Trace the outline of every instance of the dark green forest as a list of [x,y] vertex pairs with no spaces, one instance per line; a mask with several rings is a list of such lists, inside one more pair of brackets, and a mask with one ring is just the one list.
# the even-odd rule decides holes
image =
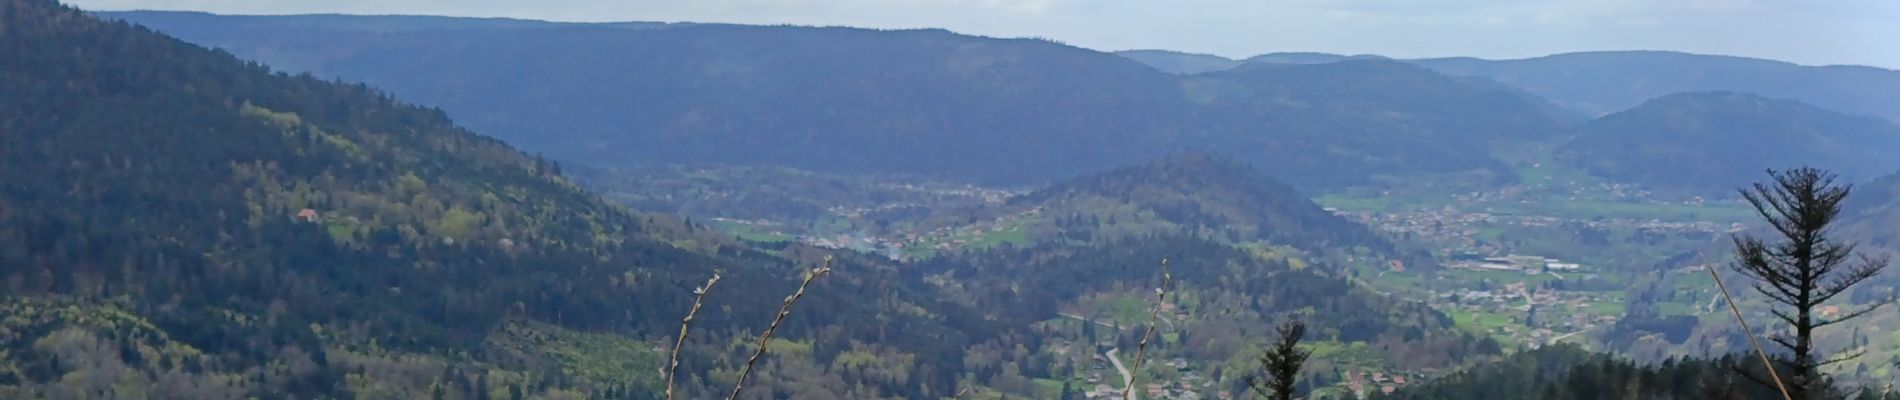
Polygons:
[[[1769,382],[1749,380],[1745,375],[1766,376],[1760,360],[1751,355],[1740,354],[1709,359],[1687,358],[1667,360],[1652,364],[1640,364],[1571,346],[1557,346],[1516,354],[1487,365],[1390,394],[1371,396],[1376,400],[1429,399],[1463,399],[1476,400],[1499,399],[1532,400],[1645,399],[1771,400],[1784,398]],[[1884,387],[1867,388],[1838,383],[1831,392],[1816,398],[1847,398],[1863,400],[1879,400],[1894,398]]]

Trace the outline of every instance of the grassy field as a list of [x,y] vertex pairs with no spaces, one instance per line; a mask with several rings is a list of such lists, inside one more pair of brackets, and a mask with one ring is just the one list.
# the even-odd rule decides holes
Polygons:
[[1527,203],[1483,203],[1478,207],[1494,214],[1551,216],[1589,219],[1594,218],[1679,221],[1738,222],[1752,220],[1755,216],[1752,210],[1742,206],[1722,203],[1706,205],[1695,205],[1675,203],[1617,201],[1605,200],[1564,200]]
[[[1058,398],[1065,381],[1053,379],[1041,378],[1036,378],[1033,382],[1037,385],[1040,398]],[[1076,388],[1072,385],[1072,389]]]
[[911,259],[922,259],[934,256],[936,252],[934,248],[937,244],[961,240],[965,242],[964,246],[971,249],[986,249],[1007,244],[1019,246],[1030,244],[1033,240],[1028,235],[1031,226],[1040,221],[1035,218],[1017,218],[999,222],[1004,227],[997,231],[991,231],[986,229],[974,232],[961,231],[954,234],[923,239],[916,244],[904,249],[904,254]]
[[1452,317],[1456,326],[1469,332],[1480,334],[1489,335],[1506,347],[1515,347],[1518,343],[1518,339],[1510,335],[1505,334],[1500,331],[1507,327],[1524,328],[1521,323],[1517,320],[1518,316],[1484,311],[1464,310],[1443,310]]
[[715,229],[732,234],[743,240],[771,243],[793,241],[795,237],[787,234],[768,231],[761,226],[731,221],[720,220],[711,222]]
[[1498,313],[1479,311],[1454,310],[1448,313],[1453,317],[1456,324],[1462,328],[1470,328],[1475,332],[1486,333],[1498,328],[1517,325],[1516,316]]
[[1450,277],[1470,281],[1477,281],[1488,280],[1494,284],[1525,283],[1535,285],[1558,278],[1547,274],[1537,274],[1533,275],[1515,271],[1475,270],[1467,269],[1449,269],[1444,272]]
[[1109,309],[1111,320],[1125,327],[1138,325],[1146,322],[1150,307],[1149,299],[1130,295],[1118,297],[1109,304]]
[[1349,211],[1400,212],[1449,206],[1501,215],[1545,216],[1584,219],[1592,218],[1681,221],[1742,222],[1756,219],[1753,211],[1739,204],[1713,203],[1702,205],[1656,202],[1642,202],[1590,199],[1513,202],[1498,201],[1475,203],[1459,203],[1452,199],[1405,199],[1393,197],[1358,197],[1340,194],[1328,194],[1312,199],[1320,205]]
[[1421,291],[1421,278],[1418,273],[1408,272],[1394,272],[1387,270],[1383,267],[1370,264],[1360,264],[1352,267],[1359,281],[1377,291],[1391,293],[1397,293]]
[[1412,199],[1403,199],[1388,196],[1372,197],[1353,196],[1342,194],[1327,194],[1311,199],[1316,203],[1324,207],[1336,208],[1341,210],[1356,211],[1395,212],[1415,210],[1428,207],[1439,202],[1423,201]]
[[1599,302],[1590,304],[1585,307],[1584,311],[1592,314],[1601,315],[1621,316],[1625,315],[1627,311],[1625,305],[1619,302]]
[[1020,222],[1015,225],[996,232],[989,232],[978,238],[970,244],[973,248],[984,249],[999,246],[1006,243],[1016,245],[1023,245],[1029,242],[1027,235],[1027,228]]

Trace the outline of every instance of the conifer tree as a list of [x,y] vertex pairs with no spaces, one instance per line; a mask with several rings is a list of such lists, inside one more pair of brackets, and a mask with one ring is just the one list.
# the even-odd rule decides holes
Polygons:
[[1272,400],[1292,400],[1296,391],[1297,377],[1304,363],[1310,355],[1310,351],[1297,347],[1305,334],[1305,325],[1298,321],[1287,321],[1278,328],[1279,338],[1259,358],[1261,369],[1260,376],[1247,377],[1247,385],[1257,394]]
[[1826,395],[1826,384],[1818,371],[1820,367],[1858,357],[1861,351],[1823,360],[1814,344],[1815,330],[1863,316],[1893,300],[1889,298],[1830,315],[1820,313],[1824,304],[1882,271],[1888,263],[1886,258],[1862,254],[1855,256],[1855,243],[1836,240],[1829,229],[1841,212],[1842,201],[1851,193],[1851,184],[1837,184],[1835,175],[1819,169],[1804,167],[1786,171],[1769,171],[1772,180],[1741,190],[1741,194],[1765,221],[1780,240],[1772,243],[1746,234],[1733,236],[1737,261],[1732,268],[1756,281],[1753,289],[1773,301],[1772,313],[1791,333],[1772,336],[1770,340],[1787,350],[1789,356],[1779,361],[1788,394],[1796,400],[1816,399]]

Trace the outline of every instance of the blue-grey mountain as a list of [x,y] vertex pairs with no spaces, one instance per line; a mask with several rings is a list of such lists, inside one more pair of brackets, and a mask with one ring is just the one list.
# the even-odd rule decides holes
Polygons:
[[[1360,64],[1316,65],[1309,70],[1253,70],[1215,77],[1178,77],[1114,55],[1037,40],[972,37],[939,30],[881,31],[859,29],[745,26],[689,26],[655,30],[570,25],[543,29],[361,29],[306,23],[290,26],[257,17],[217,17],[182,25],[162,13],[109,14],[282,68],[374,84],[402,98],[437,106],[470,127],[552,157],[605,165],[693,162],[784,166],[824,172],[925,173],[982,182],[1040,183],[1156,157],[1176,149],[1205,149],[1236,156],[1301,186],[1356,184],[1377,176],[1503,169],[1498,161],[1465,145],[1556,130],[1559,123],[1519,111],[1535,109],[1528,100],[1470,95],[1497,90],[1460,84],[1458,80],[1396,63],[1373,69]],[[1330,75],[1368,91],[1405,95],[1403,100],[1343,96],[1324,86],[1272,83],[1280,73]],[[1430,116],[1446,106],[1490,111]],[[1527,103],[1508,105],[1463,103],[1475,99]]]
[[1761,179],[1763,170],[1809,165],[1833,170],[1849,181],[1863,180],[1900,169],[1900,127],[1876,117],[1840,113],[1795,101],[1731,92],[1698,92],[1664,96],[1627,111],[1615,113],[1579,126],[1573,138],[1558,149],[1559,157],[1606,178],[1664,188],[1696,189],[1727,194],[1736,187]]

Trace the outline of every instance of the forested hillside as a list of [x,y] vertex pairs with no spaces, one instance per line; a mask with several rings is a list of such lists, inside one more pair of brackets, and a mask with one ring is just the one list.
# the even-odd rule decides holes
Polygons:
[[[640,30],[585,26],[538,29],[441,29],[404,32],[265,23],[252,17],[217,17],[185,24],[162,13],[108,13],[279,67],[368,82],[410,100],[437,106],[478,130],[552,157],[608,166],[688,162],[783,166],[829,173],[903,173],[985,183],[1040,184],[1188,148],[1220,152],[1263,167],[1301,187],[1361,184],[1377,176],[1468,172],[1475,168],[1506,176],[1486,151],[1462,145],[1545,134],[1560,124],[1527,104],[1526,99],[1473,95],[1490,91],[1423,70],[1400,71],[1357,64],[1319,65],[1307,70],[1265,70],[1216,78],[1178,77],[1119,56],[1039,40],[972,37],[939,30],[877,31],[860,29],[746,26],[699,26]],[[1297,82],[1307,77],[1326,77],[1327,82],[1356,82],[1355,90],[1329,97]],[[1461,112],[1440,116],[1420,113],[1461,108]],[[1427,145],[1429,140],[1454,139],[1451,145]],[[1381,97],[1394,93],[1405,93],[1403,102]]]
[[[369,88],[271,73],[265,67],[121,23],[103,22],[49,0],[0,0],[0,172],[0,275],[7,318],[0,325],[0,398],[70,398],[86,392],[121,397],[395,397],[508,395],[587,397],[651,396],[659,382],[657,340],[676,332],[693,288],[719,267],[728,275],[698,323],[706,341],[687,358],[688,393],[724,390],[735,368],[743,332],[770,320],[779,298],[796,284],[794,264],[809,263],[818,253],[796,246],[764,253],[665,217],[632,215],[601,201],[558,175],[558,167],[457,127],[436,110],[405,105]],[[787,338],[820,348],[815,370],[810,357],[786,357],[763,367],[765,376],[804,374],[836,378],[823,386],[763,377],[757,392],[855,398],[943,393],[959,379],[954,371],[927,368],[845,376],[829,367],[829,358],[854,350],[954,364],[965,336],[946,323],[980,335],[993,331],[899,285],[871,284],[878,261],[845,257],[842,276],[800,304],[823,312],[792,314],[783,330]],[[849,341],[889,333],[877,346]],[[882,307],[929,312],[880,313]]]
[[1485,77],[1519,87],[1566,107],[1592,116],[1607,114],[1635,107],[1650,99],[1680,92],[1729,91],[1759,94],[1767,97],[1791,99],[1849,113],[1876,115],[1892,121],[1900,121],[1900,71],[1864,66],[1807,66],[1778,61],[1738,57],[1658,51],[1606,51],[1570,53],[1516,60],[1487,60],[1471,58],[1452,58],[1412,60],[1416,64],[1448,74]]
[[[1574,121],[1574,117],[1503,87],[1448,78],[1424,69],[1394,61],[1367,59],[1321,64],[1253,65],[1183,79],[1189,98],[1215,110],[1203,118],[1230,118],[1216,121],[1234,132],[1255,131],[1284,138],[1265,144],[1276,157],[1259,163],[1275,176],[1291,178],[1314,171],[1360,176],[1416,176],[1423,172],[1449,173],[1479,171],[1495,183],[1511,182],[1506,166],[1492,155],[1492,146],[1540,140],[1560,134],[1564,124]],[[1256,148],[1243,141],[1221,141],[1217,148]],[[1378,149],[1382,151],[1352,151],[1343,149]]]
[[[1146,288],[1159,285],[1159,260],[1168,258],[1176,294],[1188,300],[1174,300],[1194,324],[1180,330],[1194,332],[1193,326],[1216,328],[1222,321],[1263,328],[1278,320],[1293,318],[1306,320],[1323,332],[1325,340],[1377,342],[1389,346],[1401,343],[1432,349],[1410,354],[1394,351],[1391,362],[1419,365],[1447,365],[1464,357],[1498,352],[1497,343],[1479,344],[1479,339],[1458,337],[1448,317],[1418,303],[1377,295],[1324,268],[1304,266],[1284,256],[1262,254],[1204,239],[1178,235],[1156,235],[1135,239],[1106,241],[1093,245],[1048,245],[990,251],[929,260],[918,264],[919,273],[940,275],[928,280],[947,286],[956,299],[1005,320],[1033,321],[1055,317],[1064,307],[1093,296],[1149,292]],[[1245,337],[1231,337],[1212,345],[1236,347],[1251,344]],[[1223,359],[1232,356],[1205,348],[1204,358]],[[1130,326],[1139,321],[1122,321]]]
[[[1194,235],[1232,244],[1256,244],[1286,246],[1314,253],[1362,251],[1361,255],[1381,259],[1399,259],[1407,256],[1399,247],[1361,226],[1328,213],[1296,190],[1237,161],[1205,153],[1182,153],[1149,163],[1119,168],[1066,181],[1010,200],[1012,207],[1035,207],[1061,242],[1082,243],[1138,238],[1153,235]],[[1430,263],[1429,256],[1415,261]]]
[[[1244,60],[1156,50],[1106,53],[1049,40],[978,37],[944,30],[678,23],[582,23],[420,16],[230,16],[185,12],[85,12],[48,0],[0,0],[0,399],[134,398],[385,399],[864,399],[1144,398],[1152,400],[1248,398],[1266,376],[1280,399],[1772,399],[1776,392],[1739,374],[1755,367],[1748,334],[1786,348],[1796,399],[1892,380],[1900,348],[1884,255],[1900,253],[1900,132],[1895,71],[1654,52],[1577,53],[1509,62],[1274,52]],[[1825,168],[1781,175],[1740,201],[1735,190],[1801,164]]]
[[[1171,365],[1158,362],[1134,371],[1141,379],[1207,395],[1245,396],[1245,382],[1257,372],[1250,366],[1269,327],[1286,320],[1301,320],[1313,327],[1315,347],[1330,349],[1306,371],[1310,387],[1328,387],[1343,381],[1340,371],[1358,369],[1448,369],[1485,360],[1504,351],[1496,341],[1455,329],[1451,318],[1420,303],[1375,293],[1327,267],[1308,265],[1283,255],[1264,254],[1200,238],[1178,235],[1157,235],[1134,239],[1105,241],[1087,245],[1047,244],[938,257],[918,262],[909,272],[939,287],[948,299],[984,312],[988,318],[1022,327],[994,341],[975,345],[966,360],[991,360],[966,366],[980,379],[993,376],[991,387],[1019,393],[1039,393],[1011,383],[1026,376],[1072,382],[1114,378],[1100,354],[1126,361],[1137,350],[1144,331],[1153,323],[1156,337],[1144,352],[1153,360],[1180,360]],[[1147,305],[1155,299],[1157,288],[1165,288],[1167,299],[1152,320]],[[1046,390],[1035,398],[1056,398]],[[1162,259],[1169,261],[1167,270],[1157,266]],[[1163,285],[1162,272],[1173,278]]]
[[1845,207],[1850,219],[1844,230],[1858,239],[1888,251],[1900,252],[1900,231],[1893,228],[1900,225],[1900,173],[1894,173],[1857,184],[1854,188],[1854,194]]
[[[1567,53],[1532,58],[1499,60],[1459,57],[1400,60],[1453,76],[1480,77],[1516,87],[1587,116],[1600,116],[1632,108],[1654,98],[1681,92],[1732,91],[1796,100],[1839,111],[1880,116],[1889,120],[1900,120],[1900,76],[1900,71],[1866,66],[1810,66],[1753,58],[1660,51],[1604,51]],[[1117,52],[1124,56],[1172,73],[1196,73],[1223,70],[1240,65],[1323,64],[1358,58],[1383,58],[1369,55],[1352,56],[1324,53],[1269,53],[1230,63],[1217,62],[1226,58],[1209,58],[1157,50]]]
[[[1609,355],[1591,352],[1572,346],[1556,346],[1516,354],[1494,363],[1422,385],[1401,389],[1392,394],[1371,396],[1378,400],[1417,399],[1504,400],[1714,399],[1731,400],[1754,399],[1766,400],[1783,398],[1772,385],[1747,380],[1739,370],[1764,376],[1759,359],[1744,354],[1712,359],[1673,359],[1653,364],[1638,364]],[[1860,394],[1859,399],[1881,399],[1879,388],[1864,391],[1848,389],[1844,391]]]
[[1578,127],[1573,138],[1557,149],[1559,157],[1606,178],[1663,188],[1697,190],[1725,196],[1734,188],[1757,179],[1765,169],[1809,165],[1834,170],[1850,181],[1863,180],[1900,169],[1900,159],[1892,156],[1900,150],[1900,127],[1876,117],[1844,114],[1793,101],[1732,92],[1702,92],[1671,95],[1646,102],[1641,106],[1595,120]]

